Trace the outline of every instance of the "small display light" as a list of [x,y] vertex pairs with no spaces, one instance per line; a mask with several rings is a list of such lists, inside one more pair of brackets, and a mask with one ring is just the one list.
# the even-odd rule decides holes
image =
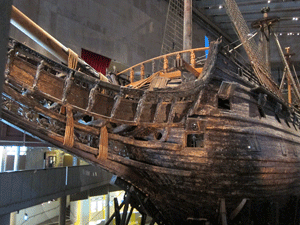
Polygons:
[[25,221],[29,220],[28,219],[28,215],[29,214],[25,213],[23,218],[24,218]]

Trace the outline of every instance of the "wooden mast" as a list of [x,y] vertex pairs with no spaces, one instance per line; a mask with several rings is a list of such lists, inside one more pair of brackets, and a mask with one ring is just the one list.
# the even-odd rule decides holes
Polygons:
[[262,20],[261,29],[262,33],[261,34],[263,41],[263,54],[266,62],[267,68],[270,74],[271,74],[270,56],[270,25],[272,25],[272,23],[268,23],[267,18],[268,20],[268,13],[270,10],[270,8],[268,7],[264,7],[261,12],[263,13],[263,16],[265,20]]
[[[67,63],[68,61],[70,50],[48,33],[39,26],[19,10],[16,7],[12,6],[11,19],[11,23],[47,50],[63,62]],[[104,81],[108,82],[108,80],[103,74],[99,73],[90,66],[83,60],[80,58],[78,58],[78,64],[82,67],[88,70],[88,71],[92,76],[97,77]]]
[[[192,48],[192,0],[184,0],[184,17],[183,36],[183,50],[193,49]],[[183,59],[187,62],[189,62],[189,56],[186,52],[186,54],[184,54]]]

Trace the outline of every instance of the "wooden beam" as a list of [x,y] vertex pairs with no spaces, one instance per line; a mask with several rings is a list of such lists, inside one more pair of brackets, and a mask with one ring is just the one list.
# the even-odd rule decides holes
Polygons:
[[[12,6],[11,19],[11,23],[20,30],[40,45],[52,54],[62,61],[66,63],[68,62],[69,54],[69,49],[66,47],[47,32],[39,26],[19,10],[16,7]],[[80,58],[78,58],[78,64],[82,67],[86,69],[92,76],[97,77],[106,82],[108,82],[108,80],[103,74],[99,73],[95,70],[83,60]]]
[[153,149],[159,149],[173,151],[178,151],[182,150],[182,145],[174,143],[170,143],[158,141],[144,141],[136,140],[132,138],[122,136],[115,134],[108,133],[109,140],[110,139],[118,141],[119,141],[126,144],[133,145],[139,147]]
[[176,60],[176,66],[179,70],[183,71],[187,71],[191,73],[197,78],[200,76],[200,73],[188,63],[184,60],[181,58],[177,59]]
[[[184,50],[192,49],[192,0],[184,0],[184,16],[183,35],[183,50]],[[184,60],[188,61],[189,57],[188,53],[184,53],[183,56]]]

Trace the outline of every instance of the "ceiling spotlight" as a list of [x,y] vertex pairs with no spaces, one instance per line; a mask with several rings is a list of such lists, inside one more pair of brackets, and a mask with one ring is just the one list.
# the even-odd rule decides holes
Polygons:
[[219,5],[219,9],[222,9],[224,7],[221,5]]
[[281,36],[282,34],[283,33],[278,34]]
[[28,215],[29,214],[25,213],[23,218],[26,222],[28,219]]
[[268,0],[268,4],[271,3],[271,0]]
[[297,33],[297,34],[299,37],[300,33]]
[[292,20],[294,21],[298,21],[298,17],[293,17]]

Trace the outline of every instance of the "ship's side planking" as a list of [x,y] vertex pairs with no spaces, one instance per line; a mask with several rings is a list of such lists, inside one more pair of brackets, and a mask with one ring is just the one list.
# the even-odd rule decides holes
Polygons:
[[[143,90],[109,84],[67,68],[42,56],[19,43],[11,41],[5,79],[2,108],[3,112],[3,119],[41,139],[63,148],[110,171],[134,185],[144,192],[162,213],[167,220],[174,224],[182,224],[190,217],[216,218],[220,199],[225,199],[228,212],[231,213],[243,199],[277,199],[299,194],[299,161],[298,156],[300,131],[297,110],[289,107],[279,98],[261,86],[250,69],[244,66],[231,54],[222,49],[219,41],[212,45],[209,56],[203,69],[201,78],[191,82],[183,83],[178,86],[149,90]],[[71,127],[74,131],[74,142],[66,141],[66,130]],[[108,131],[107,136],[103,127]]]

